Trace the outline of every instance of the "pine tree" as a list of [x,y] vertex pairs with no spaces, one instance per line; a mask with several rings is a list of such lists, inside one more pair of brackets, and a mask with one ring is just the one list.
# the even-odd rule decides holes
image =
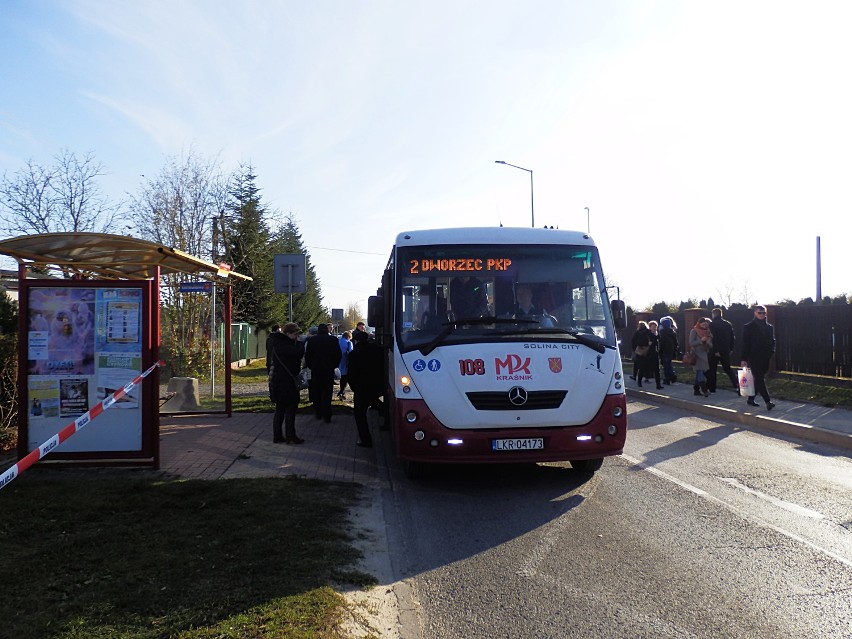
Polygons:
[[232,297],[233,307],[232,315],[235,322],[245,322],[259,328],[266,328],[273,324],[274,305],[273,300],[274,284],[273,280],[272,257],[269,248],[271,234],[266,220],[268,213],[261,201],[260,190],[256,184],[257,177],[252,165],[241,165],[229,182],[229,200],[227,206],[228,215],[222,217],[224,258],[236,272],[251,277],[251,281],[237,279],[233,281]]
[[[298,323],[303,330],[308,327],[329,322],[329,311],[323,306],[320,285],[310,260],[310,256],[305,249],[298,226],[292,214],[288,214],[283,224],[273,235],[269,251],[271,256],[278,254],[306,254],[306,293],[293,294],[292,306],[293,310],[292,321]],[[276,315],[278,324],[289,320],[289,305],[286,294],[276,295]]]

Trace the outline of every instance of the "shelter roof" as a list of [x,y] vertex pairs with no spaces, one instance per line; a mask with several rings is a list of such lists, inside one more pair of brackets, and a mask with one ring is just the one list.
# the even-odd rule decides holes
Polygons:
[[231,271],[226,267],[202,260],[182,251],[153,242],[126,236],[86,232],[25,235],[0,241],[0,253],[13,257],[21,264],[32,267],[54,267],[84,276],[95,276],[107,279],[151,279],[156,277],[158,266],[160,274],[181,273],[196,275],[209,274],[246,280],[253,278]]

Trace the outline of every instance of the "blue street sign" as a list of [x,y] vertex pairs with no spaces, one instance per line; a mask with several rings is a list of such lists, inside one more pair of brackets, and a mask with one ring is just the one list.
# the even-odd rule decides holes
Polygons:
[[208,281],[191,281],[189,282],[182,282],[179,286],[179,292],[184,293],[210,293],[212,290],[212,283]]

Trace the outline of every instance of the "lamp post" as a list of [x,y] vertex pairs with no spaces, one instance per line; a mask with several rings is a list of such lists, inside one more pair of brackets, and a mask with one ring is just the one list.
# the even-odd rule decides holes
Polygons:
[[531,216],[532,226],[534,229],[534,202],[533,179],[533,171],[530,169],[528,169],[508,163],[504,161],[495,161],[495,163],[506,165],[518,169],[529,172],[530,176],[531,194]]
[[587,213],[587,234],[590,234],[590,218],[589,207],[585,207],[585,209]]

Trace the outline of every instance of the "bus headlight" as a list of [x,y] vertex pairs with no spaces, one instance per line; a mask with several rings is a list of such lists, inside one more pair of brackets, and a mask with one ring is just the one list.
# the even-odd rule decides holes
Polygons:
[[406,413],[405,418],[407,422],[412,424],[414,423],[418,420],[419,416],[417,412],[413,411],[410,411]]
[[401,376],[399,380],[402,387],[402,393],[410,393],[411,391],[410,385],[412,380],[407,376]]
[[617,418],[621,417],[623,413],[623,408],[619,406],[615,406],[612,411],[612,415]]
[[608,427],[607,431],[610,436],[615,436],[618,431],[617,425],[611,424]]

